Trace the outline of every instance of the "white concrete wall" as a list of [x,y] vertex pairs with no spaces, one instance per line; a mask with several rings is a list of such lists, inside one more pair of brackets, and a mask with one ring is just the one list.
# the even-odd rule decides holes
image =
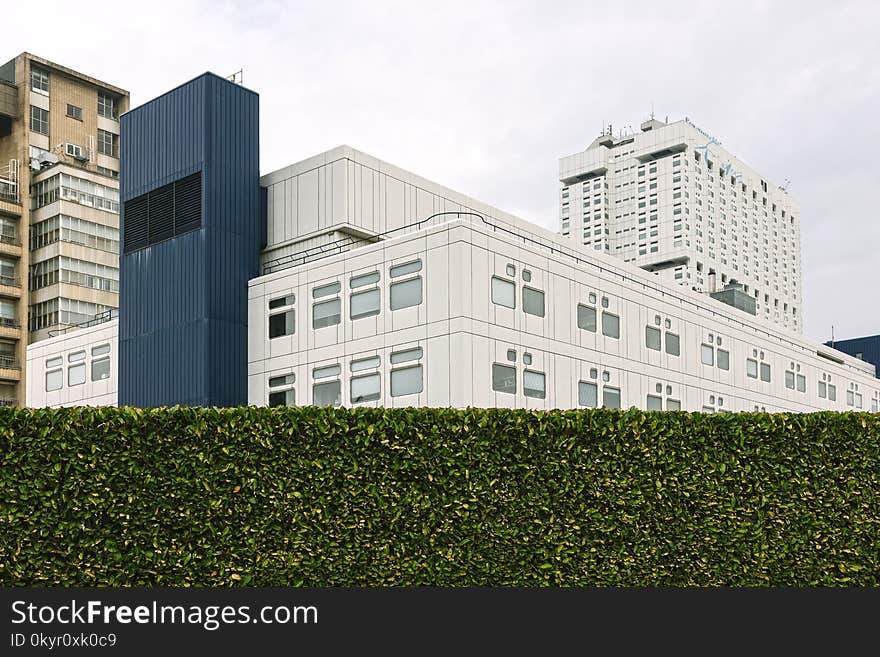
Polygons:
[[[315,367],[340,364],[343,404],[350,404],[350,362],[369,354],[381,356],[382,397],[371,405],[494,406],[529,408],[576,408],[578,381],[597,382],[600,401],[604,385],[621,389],[622,406],[646,407],[649,393],[666,399],[680,400],[683,409],[802,411],[823,409],[848,410],[847,390],[862,395],[862,410],[869,410],[880,396],[880,384],[869,365],[806,340],[796,334],[734,310],[704,295],[677,287],[665,287],[651,275],[634,268],[613,268],[589,253],[569,250],[564,240],[535,228],[530,234],[494,232],[478,220],[458,220],[324,260],[253,279],[249,291],[249,403],[267,404],[270,378],[294,373],[297,404],[312,404],[312,373]],[[409,397],[392,397],[388,389],[389,354],[414,345],[424,348],[424,391]],[[418,307],[389,311],[389,268],[417,257],[422,260],[423,300]],[[353,321],[348,317],[350,277],[372,271],[380,272],[383,308],[378,316]],[[342,320],[337,326],[312,329],[312,289],[336,281],[341,282]],[[269,302],[276,297],[295,294],[296,330],[293,335],[268,339]],[[511,309],[490,302],[490,278],[495,275],[505,278],[508,264],[516,268],[517,308]],[[515,350],[518,382],[516,395],[492,391],[491,363],[507,364],[507,350]],[[680,335],[680,357],[646,348],[645,333],[659,315],[661,330]],[[529,286],[545,292],[545,317],[535,317],[522,311],[523,270],[531,271]],[[522,382],[525,352],[532,354],[530,369],[546,375],[546,398],[525,397]],[[701,363],[701,345],[710,341],[716,354],[718,348],[728,351],[730,367],[727,371]],[[577,303],[597,306],[599,330],[595,333],[577,328]],[[620,316],[620,339],[605,337],[600,330],[603,299],[608,299],[606,311]],[[746,376],[746,358],[771,364],[771,383]],[[786,389],[784,372],[791,366],[807,379],[806,392]],[[837,402],[818,398],[818,383],[823,376],[836,387]],[[832,354],[841,364],[818,356],[817,350]]]
[[[79,329],[29,345],[27,349],[27,381],[26,406],[34,408],[43,407],[116,405],[118,380],[118,319],[114,319],[92,327]],[[109,378],[93,380],[93,362],[110,356]],[[62,388],[47,392],[47,372],[59,370],[63,373]],[[70,385],[70,368],[85,363],[85,382],[78,385]],[[109,344],[109,353],[105,355],[93,355],[93,349],[99,348]],[[71,360],[77,354],[83,354],[82,360]],[[60,358],[60,364],[54,364]]]

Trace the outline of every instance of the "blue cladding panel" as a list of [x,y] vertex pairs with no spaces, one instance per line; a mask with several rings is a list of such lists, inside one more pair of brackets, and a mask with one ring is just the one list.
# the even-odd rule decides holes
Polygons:
[[[853,356],[857,354],[861,354],[861,359],[874,365],[876,369],[876,375],[880,379],[880,335],[844,340],[834,341],[833,347],[838,350]],[[832,346],[832,342],[827,342],[826,345]]]
[[121,161],[122,240],[125,232],[125,202],[199,170],[202,176],[202,228],[120,257],[120,347],[119,404],[145,407],[176,404],[228,406],[247,404],[247,281],[259,274],[260,222],[258,95],[212,74],[205,74],[126,114],[121,117]]

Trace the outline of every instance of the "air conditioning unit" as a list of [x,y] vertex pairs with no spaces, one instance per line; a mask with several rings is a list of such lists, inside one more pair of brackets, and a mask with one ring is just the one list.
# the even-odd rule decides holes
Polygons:
[[79,160],[84,158],[87,160],[88,158],[84,155],[82,147],[78,145],[70,143],[65,143],[65,154]]

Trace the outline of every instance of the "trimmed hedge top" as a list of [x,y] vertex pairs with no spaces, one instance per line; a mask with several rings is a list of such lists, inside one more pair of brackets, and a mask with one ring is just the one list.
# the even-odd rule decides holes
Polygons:
[[172,408],[153,410],[107,407],[62,409],[0,409],[0,585],[277,586],[745,586],[880,585],[880,416],[861,413],[769,414],[716,414],[600,410],[539,412],[487,409]]

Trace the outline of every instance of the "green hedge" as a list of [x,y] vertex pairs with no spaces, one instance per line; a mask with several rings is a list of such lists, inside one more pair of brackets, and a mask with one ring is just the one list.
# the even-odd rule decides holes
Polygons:
[[118,408],[0,410],[0,585],[362,586],[411,585],[472,586],[637,586],[880,585],[880,415],[850,413],[713,415],[606,410],[537,412],[503,410],[248,408],[226,410],[183,408],[149,410]]

